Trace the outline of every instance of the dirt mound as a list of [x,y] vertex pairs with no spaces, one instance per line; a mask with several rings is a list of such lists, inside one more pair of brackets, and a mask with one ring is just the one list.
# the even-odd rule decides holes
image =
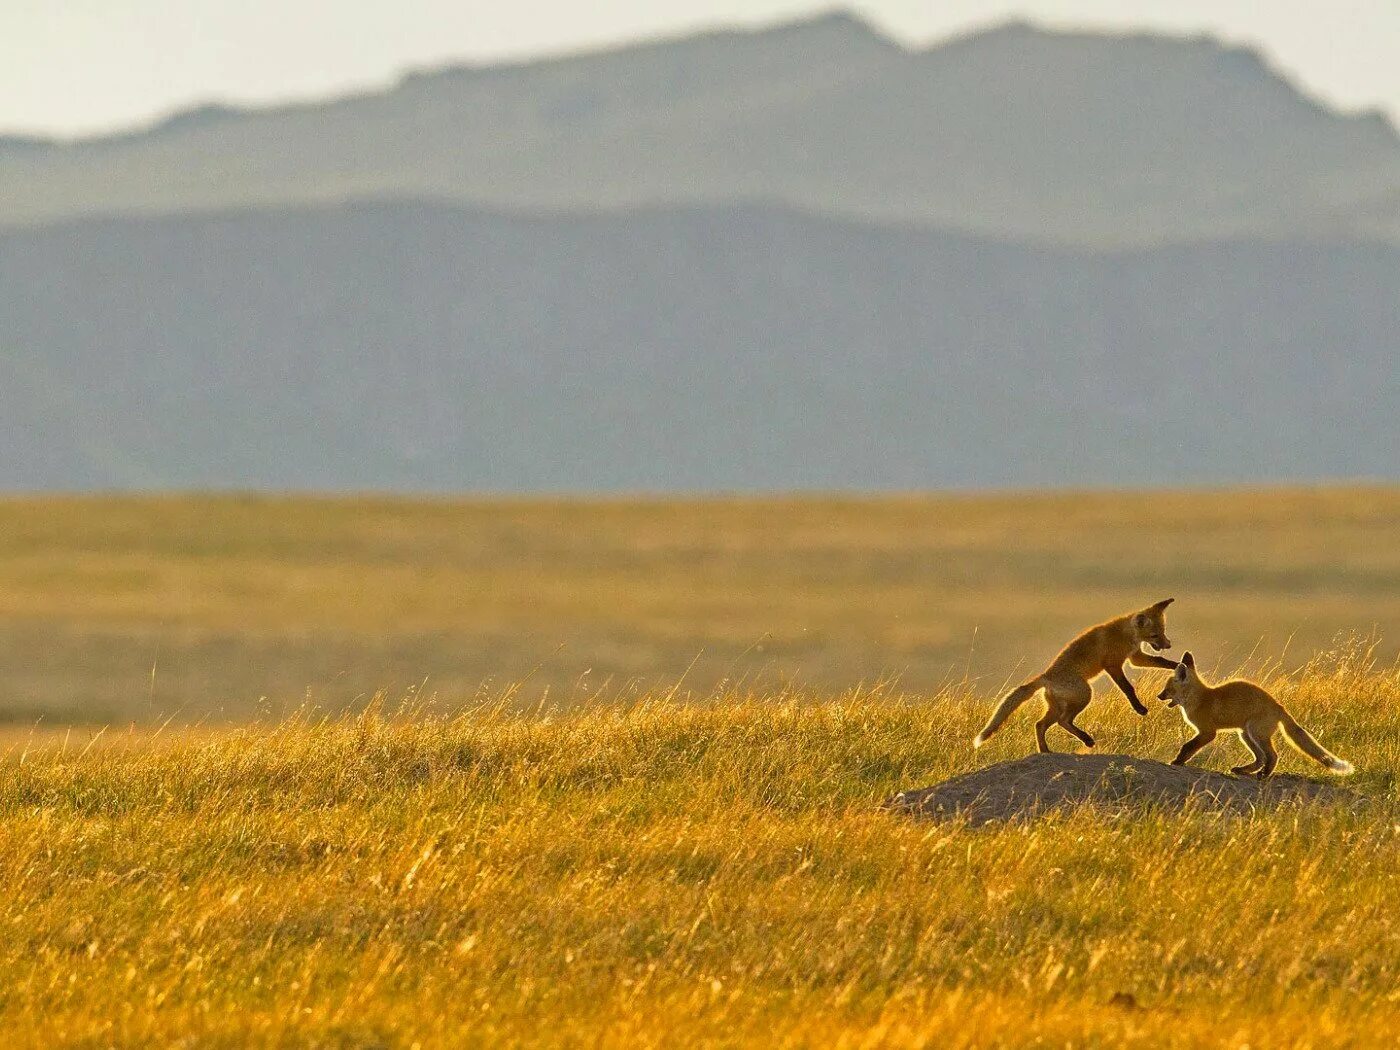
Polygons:
[[1292,775],[1277,775],[1265,781],[1176,766],[1124,754],[1052,754],[1037,754],[955,777],[935,786],[902,792],[887,801],[886,808],[939,818],[966,818],[971,825],[1030,816],[1053,809],[1089,804],[1109,808],[1126,808],[1142,805],[1183,808],[1189,805],[1243,813],[1288,801],[1356,799],[1354,794],[1333,785]]

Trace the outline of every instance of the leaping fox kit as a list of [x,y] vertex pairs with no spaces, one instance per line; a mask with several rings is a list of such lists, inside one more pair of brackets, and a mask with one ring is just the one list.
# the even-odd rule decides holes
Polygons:
[[1294,746],[1335,774],[1350,775],[1354,766],[1324,749],[1267,691],[1253,683],[1241,680],[1229,681],[1217,686],[1209,686],[1197,674],[1192,654],[1187,652],[1159,696],[1170,707],[1179,707],[1187,724],[1196,730],[1196,734],[1182,746],[1172,764],[1182,766],[1223,731],[1238,731],[1255,761],[1231,769],[1236,775],[1254,775],[1264,779],[1273,772],[1279,759],[1272,740],[1279,727]]
[[985,728],[975,737],[974,747],[981,747],[1018,707],[1043,690],[1047,709],[1034,728],[1039,752],[1049,752],[1045,731],[1057,724],[1090,748],[1096,743],[1091,735],[1073,722],[1093,697],[1090,682],[1101,673],[1107,673],[1140,716],[1148,714],[1124,671],[1127,662],[1137,667],[1176,669],[1177,662],[1142,651],[1144,643],[1159,652],[1172,648],[1165,632],[1165,611],[1174,599],[1166,599],[1138,612],[1127,614],[1088,629],[1068,644],[1043,673],[1012,690],[1002,699]]

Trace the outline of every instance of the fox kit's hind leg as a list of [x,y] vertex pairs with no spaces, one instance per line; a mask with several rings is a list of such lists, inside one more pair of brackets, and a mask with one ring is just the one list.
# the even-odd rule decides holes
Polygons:
[[1060,725],[1083,743],[1085,747],[1092,748],[1095,746],[1095,739],[1085,730],[1081,727],[1077,725],[1070,719],[1062,720]]
[[1242,737],[1244,742],[1252,753],[1254,760],[1253,762],[1231,768],[1231,772],[1236,775],[1251,775],[1257,773],[1264,765],[1266,761],[1267,751],[1263,744],[1259,741],[1253,729],[1245,727]]
[[1214,740],[1216,735],[1216,730],[1203,731],[1198,729],[1197,735],[1184,743],[1176,756],[1172,761],[1171,765],[1184,765],[1202,749]]
[[1054,725],[1057,720],[1054,709],[1050,708],[1045,713],[1035,724],[1035,732],[1038,752],[1042,754],[1051,753],[1046,738],[1046,733],[1050,726]]
[[1247,738],[1252,737],[1255,743],[1251,745],[1252,751],[1256,745],[1263,752],[1258,768],[1253,772],[1261,779],[1266,778],[1273,773],[1278,761],[1278,754],[1273,744],[1273,737],[1277,727],[1273,724],[1260,726],[1251,724],[1246,727],[1245,731]]
[[1087,682],[1077,679],[1060,679],[1046,683],[1045,694],[1047,711],[1036,727],[1038,747],[1042,754],[1049,751],[1045,738],[1045,733],[1051,725],[1059,725],[1089,747],[1094,746],[1094,740],[1086,731],[1074,724],[1074,720],[1091,701],[1092,691]]

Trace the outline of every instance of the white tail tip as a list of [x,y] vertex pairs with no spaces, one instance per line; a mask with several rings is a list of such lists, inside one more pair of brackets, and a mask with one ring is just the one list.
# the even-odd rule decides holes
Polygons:
[[1351,775],[1354,771],[1354,766],[1348,761],[1330,755],[1326,764],[1329,770],[1338,775],[1343,776]]
[[973,745],[974,749],[980,749],[986,742],[986,738],[981,732],[974,738]]

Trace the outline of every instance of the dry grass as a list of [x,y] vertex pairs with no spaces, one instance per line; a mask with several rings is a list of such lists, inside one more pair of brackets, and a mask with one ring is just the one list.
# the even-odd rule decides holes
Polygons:
[[[979,755],[967,745],[992,698],[963,695],[721,696],[702,703],[595,703],[548,718],[488,705],[449,717],[365,715],[198,733],[13,738],[1,767],[0,1027],[10,1045],[374,1046],[569,1045],[1316,1047],[1395,1045],[1400,1039],[1400,808],[1395,801],[1400,677],[1344,657],[1274,686],[1324,742],[1357,764],[1357,805],[1284,807],[1241,818],[1203,812],[1081,810],[1028,824],[977,829],[916,821],[878,808],[889,794],[1024,752],[1031,739],[1025,711]],[[1107,749],[1167,758],[1184,735],[1179,719],[1156,704],[1147,721],[1101,699],[1086,716]],[[1217,770],[1236,758],[1223,743],[1203,756]],[[1289,751],[1285,769],[1316,770]]]
[[[16,499],[0,503],[0,709],[14,724],[0,740],[0,1028],[7,1046],[292,1046],[623,1045],[1368,1047],[1400,1044],[1399,680],[1392,643],[1312,657],[1345,630],[1400,638],[1400,489],[1261,493],[620,503],[332,501],[236,498]],[[882,799],[1029,750],[1031,716],[1025,710],[979,754],[968,745],[1003,682],[1045,659],[1084,623],[1172,594],[1171,633],[1213,669],[1251,659],[1322,742],[1358,765],[1354,805],[1279,805],[1242,817],[1197,810],[1081,808],[1029,823],[978,828],[930,823],[880,809]],[[1185,733],[1158,704],[1144,721],[1106,691],[1084,717],[1105,750],[1168,759]],[[387,684],[399,696],[428,676],[403,713],[333,714]],[[332,716],[294,715],[307,686]],[[1240,757],[1222,741],[1202,761],[1223,770]],[[47,728],[59,722],[116,722],[110,731]],[[1290,752],[1283,768],[1315,775],[1316,767]]]
[[1211,661],[1235,665],[1256,648],[1295,667],[1341,633],[1378,631],[1393,653],[1400,631],[1400,488],[1256,492],[692,501],[432,501],[227,497],[9,499],[0,503],[0,718],[19,723],[231,718],[296,710],[308,689],[323,705],[362,704],[379,688],[397,694],[424,681],[443,697],[471,698],[481,683],[530,679],[524,691],[532,700],[547,687],[557,699],[669,687],[694,660],[686,684],[704,695],[735,681],[772,691],[797,683],[829,694],[898,674],[903,688],[924,693],[967,676],[985,693],[1049,657],[1082,625],[1172,594],[1171,632]]

